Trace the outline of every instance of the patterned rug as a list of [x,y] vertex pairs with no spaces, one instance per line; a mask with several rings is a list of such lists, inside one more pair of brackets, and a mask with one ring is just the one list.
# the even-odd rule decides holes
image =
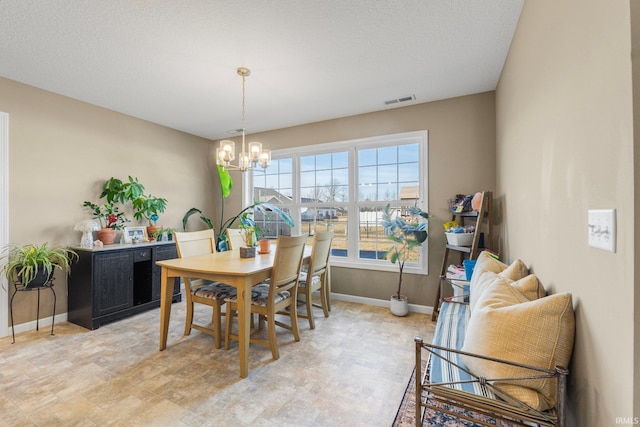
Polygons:
[[[405,390],[403,398],[396,415],[393,425],[393,427],[415,427],[415,368]],[[448,414],[442,413],[426,408],[422,426],[427,427],[482,427],[482,424],[460,419]],[[492,425],[499,427],[515,427],[517,425],[489,417],[442,403],[435,403],[435,405],[445,407],[452,412],[462,413],[471,418]],[[423,360],[423,373],[427,362]]]

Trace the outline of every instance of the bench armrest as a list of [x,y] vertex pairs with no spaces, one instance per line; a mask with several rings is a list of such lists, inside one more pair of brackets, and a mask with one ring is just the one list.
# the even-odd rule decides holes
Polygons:
[[[503,415],[540,423],[544,425],[564,426],[566,409],[566,389],[568,370],[563,367],[557,367],[553,370],[472,353],[422,342],[422,338],[415,336],[416,350],[416,396],[421,396],[423,390],[441,396],[448,402],[463,403],[462,407],[496,417]],[[492,383],[498,381],[502,383],[507,383],[516,381],[548,378],[557,378],[557,398],[555,411],[547,412],[542,412],[513,397]],[[448,358],[449,354],[458,354],[525,369],[530,375],[500,378],[486,378],[475,375],[463,366]],[[428,379],[422,384],[422,352],[423,348],[433,357],[437,357],[470,375],[470,380],[451,382],[433,383]],[[494,395],[503,400],[499,405],[491,402],[496,400],[465,391],[456,389],[454,385],[473,382],[481,384],[492,391]],[[421,404],[417,404],[417,415],[420,408]]]

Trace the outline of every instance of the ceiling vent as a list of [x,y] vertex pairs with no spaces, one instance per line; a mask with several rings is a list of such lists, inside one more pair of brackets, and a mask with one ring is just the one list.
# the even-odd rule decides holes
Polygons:
[[241,134],[243,130],[242,128],[238,128],[240,129],[235,129],[229,130],[225,133],[229,134]]
[[410,95],[408,96],[402,97],[395,99],[384,101],[385,105],[390,105],[407,102],[415,100],[415,95]]

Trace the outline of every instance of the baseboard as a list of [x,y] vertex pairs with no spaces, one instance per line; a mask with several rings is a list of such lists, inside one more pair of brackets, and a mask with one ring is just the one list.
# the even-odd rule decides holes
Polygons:
[[[384,307],[389,307],[390,303],[389,300],[381,300],[372,298],[335,293],[331,293],[331,298],[334,300],[338,300],[357,303],[370,305]],[[433,314],[433,307],[413,304],[409,304],[409,311],[424,314]]]
[[[15,334],[33,330],[36,330],[36,320],[32,321],[15,325]],[[51,326],[52,322],[52,316],[44,318],[40,318],[38,324],[40,329],[46,328]],[[55,316],[55,324],[68,321],[67,312],[63,313],[57,314]],[[11,334],[10,327],[8,333]]]
[[[349,295],[347,294],[332,293],[330,297],[334,300],[338,300],[383,307],[389,307],[389,301],[365,297]],[[15,332],[16,334],[37,329],[36,328],[36,320],[15,325]],[[409,311],[424,314],[433,314],[433,307],[413,304],[409,304]],[[52,318],[51,316],[39,319],[39,325],[40,329],[51,326]],[[66,311],[65,313],[56,314],[55,319],[55,323],[65,322],[68,320]],[[9,329],[8,334],[12,333]]]

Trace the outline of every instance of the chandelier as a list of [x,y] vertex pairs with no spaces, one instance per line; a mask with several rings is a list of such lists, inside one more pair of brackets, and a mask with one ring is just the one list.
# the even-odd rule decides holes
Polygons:
[[244,66],[237,68],[237,74],[242,77],[242,143],[241,150],[237,164],[231,164],[235,157],[235,143],[230,140],[221,140],[220,145],[216,150],[216,154],[217,164],[228,170],[234,170],[245,171],[255,169],[259,164],[263,169],[270,165],[271,157],[271,150],[262,149],[262,144],[259,142],[250,142],[247,147],[245,144],[245,80],[250,74],[250,70]]

